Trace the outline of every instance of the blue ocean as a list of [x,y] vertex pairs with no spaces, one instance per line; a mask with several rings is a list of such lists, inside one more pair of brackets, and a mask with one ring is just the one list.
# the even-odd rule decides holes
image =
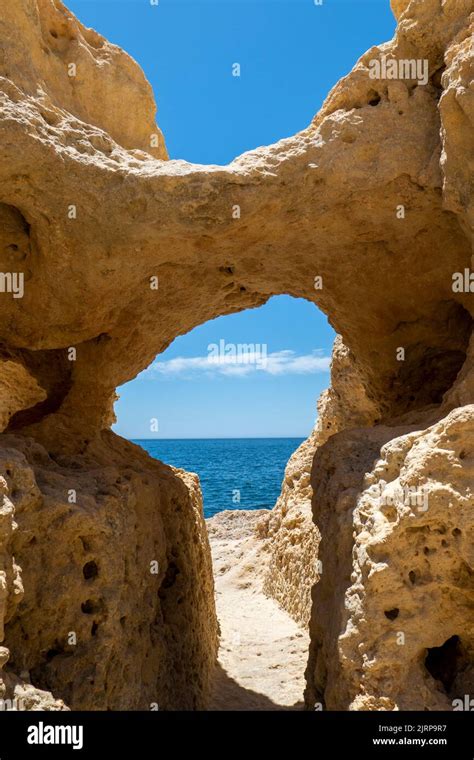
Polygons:
[[205,518],[210,517],[221,511],[229,509],[251,509],[272,508],[279,495],[286,465],[290,457],[304,439],[300,438],[253,438],[249,439],[172,439],[133,440],[153,457],[166,463],[198,474],[203,492]]

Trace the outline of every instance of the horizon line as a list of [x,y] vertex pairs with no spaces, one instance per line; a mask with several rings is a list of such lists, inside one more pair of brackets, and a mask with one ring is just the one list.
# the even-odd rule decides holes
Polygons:
[[124,436],[120,436],[132,441],[165,441],[188,440],[193,440],[197,441],[202,440],[268,440],[291,439],[301,438],[304,440],[309,436],[295,435],[293,436],[287,435],[285,436],[247,436],[225,437],[191,437],[169,438],[137,438]]

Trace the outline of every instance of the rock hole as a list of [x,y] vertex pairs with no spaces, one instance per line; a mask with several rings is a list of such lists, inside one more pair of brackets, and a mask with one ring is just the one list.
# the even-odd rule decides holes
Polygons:
[[95,636],[97,632],[99,625],[96,621],[94,621],[91,628],[91,636]]
[[392,621],[396,619],[398,617],[399,613],[399,608],[395,608],[388,610],[384,611],[385,616],[390,620]]
[[414,585],[416,582],[416,575],[415,571],[411,570],[409,573],[409,578],[410,582]]
[[367,97],[368,103],[369,105],[374,107],[378,105],[381,101],[381,97],[374,89],[370,90]]
[[[46,390],[48,395],[46,399],[26,408],[19,410],[13,414],[9,421],[7,428],[9,432],[15,431],[25,426],[33,424],[58,410],[72,387],[71,368],[65,352],[61,349],[46,349],[39,352],[36,358],[30,357],[31,369],[32,373]],[[45,369],[49,363],[48,371]],[[51,380],[52,375],[55,379]]]
[[81,604],[81,609],[84,614],[93,614],[99,612],[101,608],[101,604],[90,599],[89,599]]
[[165,594],[167,589],[174,585],[177,577],[180,572],[179,568],[174,562],[170,562],[167,567],[166,572],[158,593],[161,599]]
[[98,576],[98,567],[95,561],[89,561],[84,565],[83,570],[83,575],[86,580],[92,579]]
[[462,531],[458,528],[454,528],[452,531],[452,535],[454,536],[458,536],[461,535]]
[[441,80],[444,73],[446,69],[446,65],[443,65],[432,74],[431,78],[431,82],[434,87],[440,90],[442,90],[442,84]]
[[427,653],[425,659],[425,667],[434,679],[441,682],[446,692],[449,693],[457,675],[465,663],[465,655],[459,635],[453,635],[441,646],[427,649]]
[[45,658],[47,662],[51,662],[53,658],[59,655],[63,654],[63,650],[61,648],[55,647],[56,648],[52,648],[46,652]]
[[472,317],[461,305],[454,305],[452,301],[439,302],[437,314],[440,319],[444,318],[449,326],[449,344],[434,346],[421,342],[414,344],[407,350],[406,361],[399,370],[396,379],[394,406],[399,413],[429,405],[441,403],[444,395],[453,384],[466,359],[466,353],[472,329]]
[[58,39],[58,35],[56,31],[54,30],[50,30],[50,34],[54,39]]

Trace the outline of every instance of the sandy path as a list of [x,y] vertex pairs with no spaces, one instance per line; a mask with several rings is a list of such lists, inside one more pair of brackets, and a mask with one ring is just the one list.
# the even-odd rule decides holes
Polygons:
[[259,512],[224,512],[208,521],[215,577],[217,610],[221,628],[221,644],[212,700],[210,710],[272,710],[301,709],[308,647],[307,634],[273,600],[266,597],[260,590],[266,557],[262,552],[262,542],[255,539],[254,526],[259,517]]

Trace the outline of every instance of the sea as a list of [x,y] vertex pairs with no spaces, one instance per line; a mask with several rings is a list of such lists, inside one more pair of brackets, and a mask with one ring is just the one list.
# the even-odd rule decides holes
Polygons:
[[221,511],[231,509],[242,509],[249,510],[273,507],[280,493],[285,467],[291,455],[303,441],[303,438],[238,438],[234,439],[173,439],[133,440],[153,457],[163,462],[198,474],[203,494],[204,514],[206,518],[211,517]]

